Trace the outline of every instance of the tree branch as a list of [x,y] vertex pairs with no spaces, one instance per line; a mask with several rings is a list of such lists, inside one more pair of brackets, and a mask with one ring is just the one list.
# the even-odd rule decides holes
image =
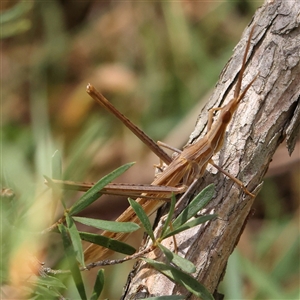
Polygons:
[[[258,77],[244,98],[227,129],[227,133],[224,144],[219,154],[213,160],[220,166],[242,181],[252,193],[258,192],[273,155],[280,143],[285,140],[289,153],[292,153],[299,132],[300,120],[300,91],[299,87],[300,77],[299,59],[300,55],[300,31],[298,14],[300,10],[300,3],[296,1],[269,0],[257,11],[249,26],[245,31],[231,58],[223,70],[218,83],[209,102],[203,109],[194,131],[190,137],[189,144],[204,136],[207,122],[207,112],[209,108],[222,106],[232,98],[250,28],[255,26],[242,85],[244,87],[259,73]],[[217,172],[213,167],[209,167],[208,171],[199,183],[199,191],[213,181],[216,186],[215,197],[206,209],[207,213],[218,213],[218,219],[203,226],[196,227],[175,236],[179,249],[179,254],[192,261],[196,266],[198,271],[193,275],[213,293],[222,279],[229,256],[233,251],[246,224],[254,199],[244,194],[240,188],[229,179]],[[175,284],[142,262],[138,262],[135,270],[131,275],[128,285],[124,294],[124,299],[136,299],[135,296],[142,287],[152,296],[183,294],[190,299],[196,299],[183,288]],[[163,245],[173,250],[173,239],[167,239]],[[161,261],[164,259],[151,252],[147,257]]]

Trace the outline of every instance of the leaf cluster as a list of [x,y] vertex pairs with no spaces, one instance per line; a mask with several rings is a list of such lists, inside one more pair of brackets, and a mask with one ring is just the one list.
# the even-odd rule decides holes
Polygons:
[[[102,264],[93,263],[85,267],[84,254],[82,243],[83,240],[108,248],[114,251],[128,255],[125,259],[117,261],[109,261],[105,264],[113,264],[131,259],[138,258],[142,259],[154,268],[175,282],[183,286],[189,291],[202,299],[213,299],[209,292],[189,274],[196,272],[195,266],[189,261],[163,246],[161,242],[168,237],[172,237],[181,232],[216,218],[216,215],[209,215],[197,216],[197,213],[209,202],[213,195],[214,191],[213,185],[209,186],[193,199],[191,203],[173,220],[172,219],[175,210],[176,198],[172,195],[170,209],[163,227],[159,236],[155,237],[150,221],[142,207],[139,203],[129,198],[129,202],[139,219],[145,231],[153,241],[153,245],[147,250],[151,251],[156,248],[160,249],[167,259],[168,263],[157,262],[143,257],[143,253],[136,253],[136,249],[125,243],[97,234],[79,231],[76,226],[76,222],[99,229],[115,232],[133,232],[140,228],[139,224],[128,222],[122,223],[75,216],[94,202],[101,194],[101,190],[110,182],[120,175],[133,165],[133,163],[128,163],[115,170],[101,179],[81,197],[71,207],[67,208],[67,204],[62,201],[65,211],[64,216],[60,221],[56,223],[63,242],[63,246],[69,271],[64,271],[60,270],[56,271],[42,267],[45,277],[54,278],[55,285],[48,284],[49,292],[43,291],[43,294],[49,296],[59,293],[55,287],[56,282],[53,274],[70,272],[72,278],[81,299],[88,299],[85,286],[82,275],[82,271]],[[104,284],[104,271],[100,269],[96,277],[92,295],[89,299],[98,299],[102,291]],[[58,152],[53,159],[53,175],[58,176],[61,164],[57,163],[57,158]],[[36,282],[36,290],[32,293],[38,297],[40,291],[45,289],[44,282]],[[60,289],[66,288],[61,284]],[[47,178],[50,183],[51,179]]]
[[217,216],[213,214],[196,217],[197,213],[206,206],[208,202],[212,199],[214,191],[214,185],[211,184],[198,194],[190,203],[179,215],[174,221],[171,221],[175,209],[176,199],[172,195],[170,209],[160,235],[158,238],[155,238],[152,227],[147,216],[139,204],[131,199],[129,199],[130,204],[139,218],[146,232],[152,240],[154,244],[161,250],[169,263],[158,262],[147,258],[142,259],[158,271],[173,281],[181,285],[193,294],[202,299],[213,299],[212,295],[207,290],[204,286],[191,276],[190,273],[194,273],[196,269],[195,265],[188,260],[171,251],[160,243],[161,241],[169,237],[172,237],[179,233],[216,218]]

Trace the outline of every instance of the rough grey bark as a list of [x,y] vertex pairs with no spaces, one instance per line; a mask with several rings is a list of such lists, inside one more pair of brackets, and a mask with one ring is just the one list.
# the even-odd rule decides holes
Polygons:
[[[229,101],[232,97],[250,28],[255,25],[242,86],[246,85],[255,75],[260,74],[244,98],[227,129],[225,141],[221,151],[214,159],[217,164],[241,180],[247,186],[249,190],[257,194],[272,157],[279,144],[285,140],[288,151],[292,152],[299,132],[300,120],[300,67],[299,63],[300,53],[300,1],[269,0],[258,10],[244,33],[231,58],[220,75],[220,79],[209,102],[204,108],[189,141],[191,143],[204,135],[207,121],[207,110],[213,107],[218,107]],[[209,291],[213,293],[222,279],[229,256],[233,251],[246,224],[254,199],[243,193],[241,189],[228,178],[216,171],[213,167],[209,167],[207,173],[199,182],[198,190],[202,189],[210,183],[215,182],[216,190],[214,198],[206,209],[207,213],[218,213],[218,219],[202,226],[196,227],[175,236],[179,247],[179,254],[190,260],[196,265],[197,269],[193,276],[207,287]],[[143,262],[138,262],[125,290],[123,299],[137,299],[141,294],[146,295],[184,295],[189,299],[197,299],[183,288],[175,284]],[[158,252],[148,254],[148,257],[160,261],[165,259]],[[167,239],[164,245],[173,250],[173,244],[172,239]]]

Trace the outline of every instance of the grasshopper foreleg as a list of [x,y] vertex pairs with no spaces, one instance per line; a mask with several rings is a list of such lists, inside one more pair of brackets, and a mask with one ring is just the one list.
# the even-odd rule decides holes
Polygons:
[[217,108],[212,108],[208,110],[208,119],[207,128],[207,132],[209,132],[212,126],[214,118],[213,117],[214,112],[222,109],[222,107],[215,107]]

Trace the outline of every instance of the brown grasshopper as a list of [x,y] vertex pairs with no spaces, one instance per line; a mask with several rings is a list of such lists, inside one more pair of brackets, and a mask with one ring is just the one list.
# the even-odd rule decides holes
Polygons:
[[[205,136],[193,144],[187,146],[171,161],[169,155],[165,154],[160,158],[169,165],[158,175],[151,185],[159,185],[171,187],[176,187],[180,184],[188,186],[195,180],[202,177],[209,163],[228,176],[242,188],[244,192],[253,197],[255,196],[248,191],[241,181],[233,177],[214,163],[212,159],[213,155],[217,153],[223,145],[226,128],[238,106],[248,90],[255,80],[257,76],[241,91],[241,87],[244,70],[245,70],[246,60],[254,28],[251,29],[244,54],[241,68],[235,89],[233,99],[227,104],[220,108],[214,108],[209,111],[207,130]],[[111,111],[121,119],[129,121],[125,123],[130,129],[148,145],[150,140],[155,153],[165,153],[149,138],[145,138],[145,134],[114,108],[103,95],[102,95],[90,84],[87,85],[87,93],[100,104]],[[154,200],[163,197],[167,193],[163,192],[152,192],[142,193],[148,198],[140,197],[136,200],[141,205],[149,217],[152,214],[165,203],[163,200]],[[110,255],[112,251],[104,247],[92,244],[84,252],[86,262],[90,262],[105,259]],[[121,222],[134,222],[140,224],[139,220],[130,206],[118,217],[116,221]],[[123,241],[128,237],[129,233],[114,233],[105,231],[101,234],[107,237]],[[214,121],[213,116],[215,111],[220,111],[218,119]]]

